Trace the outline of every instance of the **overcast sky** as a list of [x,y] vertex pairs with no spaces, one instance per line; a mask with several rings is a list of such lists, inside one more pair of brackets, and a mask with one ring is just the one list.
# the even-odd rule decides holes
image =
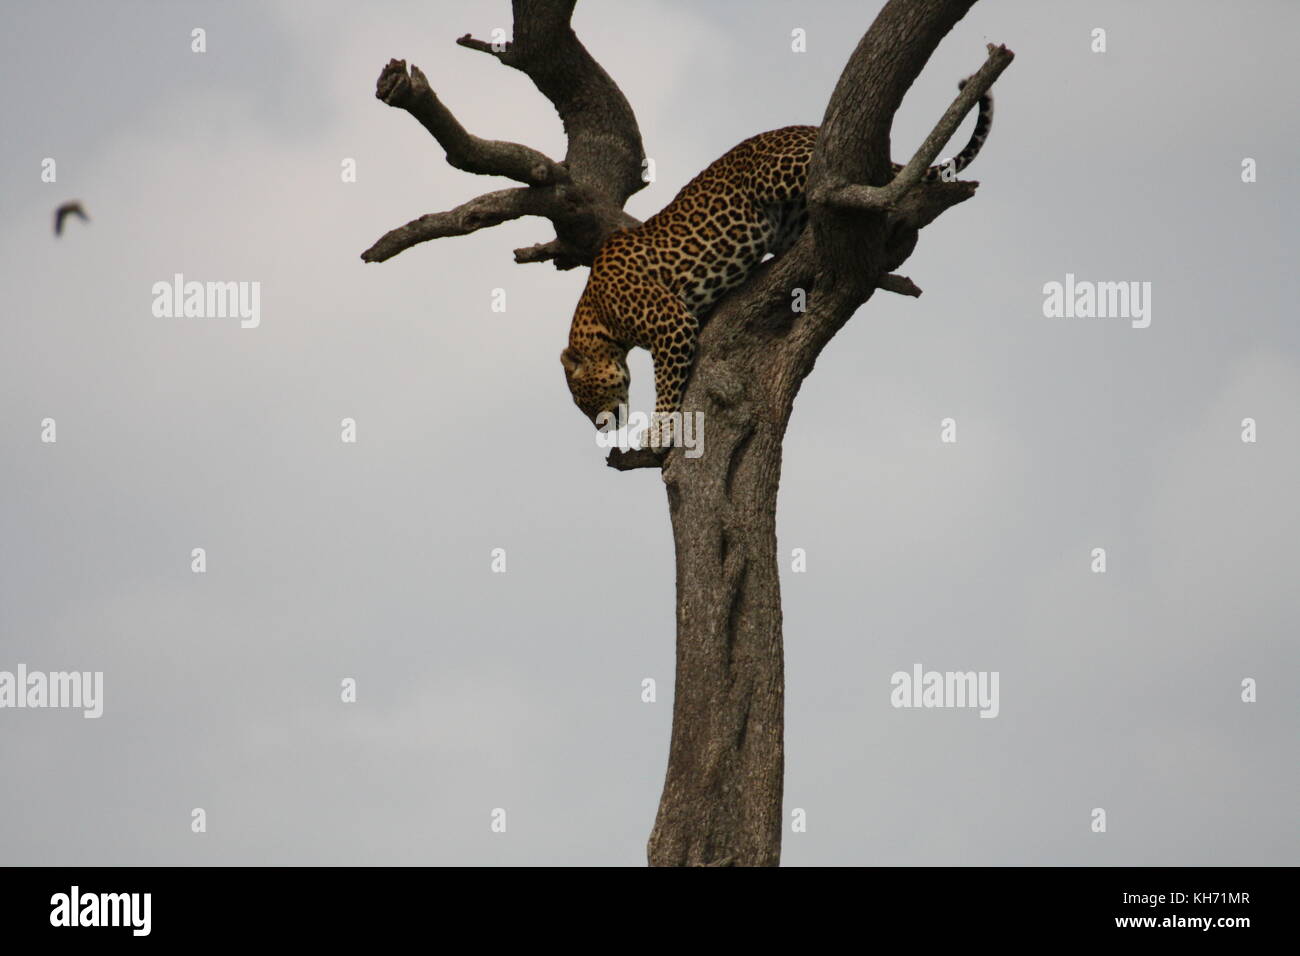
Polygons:
[[[586,272],[514,265],[510,250],[552,237],[540,219],[422,245],[378,266],[357,258],[385,230],[505,184],[455,171],[417,122],[373,98],[375,78],[391,56],[417,63],[470,131],[564,154],[560,122],[526,78],[452,41],[510,26],[507,2],[57,2],[8,5],[0,35],[0,253],[5,311],[0,363],[0,669],[103,671],[104,716],[90,721],[74,710],[0,710],[0,862],[24,864],[642,864],[664,774],[673,704],[673,557],[663,486],[654,472],[614,473],[567,393],[558,359]],[[1300,622],[1300,291],[1294,2],[979,3],[937,51],[894,123],[893,158],[905,162],[993,40],[1013,48],[988,145],[969,171],[980,193],[926,229],[904,271],[925,290],[920,300],[878,294],[831,343],[799,395],[786,442],[779,520],[788,687],[786,811],[806,810],[807,833],[785,833],[785,864],[1296,864],[1297,626]],[[643,218],[728,147],[759,130],[819,121],[840,71],[879,2],[580,3],[574,27],[634,105],[658,179],[628,204]],[[1000,673],[1000,714],[891,708],[891,674],[922,667]],[[155,317],[151,287],[173,277],[261,283],[261,323]],[[1070,273],[1082,280],[1151,282],[1151,323],[1043,316],[1043,286]],[[92,219],[51,236],[54,207],[79,197]],[[634,403],[652,396],[649,356],[632,357]],[[357,443],[340,441],[341,419],[357,420]],[[191,53],[192,28],[206,29],[207,53]],[[1243,679],[1258,680],[1258,702],[1241,702]],[[958,442],[940,443],[940,421],[952,417]],[[506,549],[507,573],[491,573],[492,549]],[[792,29],[807,30],[807,53],[791,52]],[[658,681],[658,702],[641,702],[644,678]],[[340,701],[342,679],[356,679],[357,702]],[[807,572],[791,573],[792,549],[806,550]],[[207,833],[191,832],[192,809],[206,810]],[[44,418],[56,419],[57,443],[40,441]],[[207,549],[207,573],[190,571],[196,547]],[[1245,157],[1256,159],[1258,182],[1241,182]],[[1091,832],[1093,808],[1106,809],[1106,833]],[[41,181],[44,158],[57,160],[57,183]],[[489,827],[496,807],[508,811],[506,834]],[[356,159],[357,182],[341,182],[343,159]],[[1091,52],[1095,27],[1107,30],[1107,52]]]

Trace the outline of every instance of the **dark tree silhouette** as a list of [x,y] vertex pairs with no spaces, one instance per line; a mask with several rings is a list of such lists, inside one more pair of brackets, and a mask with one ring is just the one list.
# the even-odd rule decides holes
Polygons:
[[[677,448],[662,458],[651,451],[610,452],[612,468],[662,468],[676,548],[677,663],[672,734],[665,786],[647,850],[651,865],[777,865],[782,829],[784,683],[781,610],[775,524],[783,439],[795,396],[823,348],[876,289],[919,296],[911,280],[893,273],[915,248],[919,231],[945,210],[974,196],[977,182],[922,182],[922,174],[1014,55],[996,46],[901,172],[891,180],[890,131],[896,109],[939,43],[976,0],[890,0],[867,30],[840,77],[821,124],[807,189],[811,225],[793,247],[719,302],[701,333],[683,410],[705,412],[709,430],[707,454],[690,460]],[[361,258],[381,262],[422,241],[468,233],[526,215],[547,218],[556,238],[515,252],[519,263],[551,261],[560,270],[588,264],[610,232],[639,224],[622,207],[642,185],[643,148],[634,112],[615,83],[583,46],[569,25],[575,0],[513,0],[513,41],[498,47],[465,35],[457,41],[525,74],[556,108],[569,141],[563,163],[521,144],[481,139],[467,132],[434,93],[419,69],[394,59],[379,75],[377,98],[410,113],[435,137],[456,169],[511,178],[522,185],[485,194],[449,211],[423,216],[381,237]],[[806,312],[792,312],[792,291],[806,291]]]

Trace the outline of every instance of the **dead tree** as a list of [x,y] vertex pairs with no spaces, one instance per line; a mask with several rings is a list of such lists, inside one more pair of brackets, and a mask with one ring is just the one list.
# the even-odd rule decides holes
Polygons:
[[[783,438],[795,397],[822,349],[877,288],[917,297],[921,290],[895,271],[914,249],[920,230],[948,208],[973,197],[977,182],[923,182],[921,178],[965,116],[1013,58],[1007,48],[990,46],[987,58],[898,176],[891,178],[890,131],[895,111],[939,43],[976,0],[889,0],[862,38],[840,77],[821,124],[808,185],[810,227],[789,252],[761,266],[751,279],[720,302],[703,328],[683,411],[704,411],[709,430],[706,454],[690,460],[677,448],[662,459],[651,452],[611,452],[608,464],[619,469],[659,467],[665,484],[676,553],[676,679],[670,755],[663,794],[648,847],[650,865],[777,865],[781,847],[784,689],[781,609],[775,523]],[[579,41],[569,24],[575,0],[513,0],[513,40],[496,46],[465,35],[457,41],[525,74],[558,110],[569,146],[562,163],[524,145],[480,138],[468,132],[436,96],[420,69],[395,59],[380,74],[376,96],[408,112],[430,131],[456,169],[511,178],[520,186],[488,193],[449,211],[426,215],[387,233],[361,256],[378,263],[426,240],[462,235],[525,215],[547,218],[556,238],[513,253],[518,263],[551,261],[558,270],[590,264],[603,240],[613,231],[638,224],[622,207],[641,186],[644,153],[634,112],[617,86]],[[806,312],[792,311],[792,291],[805,290]],[[556,328],[557,349],[567,332],[567,314]]]

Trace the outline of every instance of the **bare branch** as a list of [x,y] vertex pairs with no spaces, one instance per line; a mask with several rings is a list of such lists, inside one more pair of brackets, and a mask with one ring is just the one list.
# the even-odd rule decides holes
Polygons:
[[435,94],[421,70],[394,59],[381,72],[376,94],[381,101],[412,114],[442,145],[452,166],[474,173],[506,176],[533,188],[536,195],[501,204],[481,198],[449,212],[424,217],[389,233],[362,255],[368,261],[381,261],[427,239],[463,234],[522,215],[545,215],[555,228],[556,239],[514,251],[517,263],[550,261],[560,270],[591,264],[600,245],[612,232],[640,224],[622,208],[628,197],[646,184],[641,177],[644,154],[634,113],[618,87],[580,43],[570,26],[575,0],[513,0],[515,39],[494,50],[493,45],[466,35],[455,41],[462,47],[483,52],[524,73],[554,105],[563,122],[569,145],[565,162],[558,163],[538,151],[517,143],[481,139],[467,132]]
[[460,46],[488,54],[509,65],[511,59],[509,52],[513,44],[507,41],[503,50],[496,50],[490,42],[474,39],[470,33],[456,39],[456,43]]
[[365,262],[382,262],[417,244],[434,239],[464,235],[527,215],[544,215],[547,208],[546,195],[530,188],[516,187],[482,195],[448,211],[425,215],[387,233],[361,255]]
[[903,171],[894,177],[889,153],[890,131],[896,109],[925,66],[931,52],[976,0],[889,0],[853,52],[831,98],[819,134],[808,180],[810,223],[815,240],[815,257],[809,264],[816,274],[825,305],[829,297],[840,301],[836,307],[820,311],[807,330],[813,356],[843,323],[843,306],[856,307],[870,295],[880,277],[894,271],[914,250],[918,231],[946,209],[969,198],[978,184],[963,182],[922,182],[923,174],[962,119],[1010,62],[1013,56],[1006,48],[990,46],[985,65],[967,82]]
[[877,282],[877,288],[906,296],[919,297],[923,292],[909,277],[893,274],[882,276]]
[[951,138],[966,115],[990,88],[995,80],[1014,58],[1014,54],[1003,45],[988,44],[989,55],[984,65],[965,85],[905,167],[884,187],[833,180],[823,182],[811,200],[818,203],[869,211],[880,211],[889,209],[918,184],[943,147]]
[[514,250],[514,257],[517,264],[552,261],[557,270],[565,271],[584,264],[581,250],[575,249],[559,239]]
[[[895,204],[891,214],[892,220],[918,230],[928,225],[944,211],[973,197],[979,185],[979,181],[960,181],[927,183],[906,193]],[[901,261],[889,264],[889,268],[895,268]]]
[[955,133],[962,120],[986,93],[1014,58],[1014,54],[1004,45],[991,44],[987,45],[988,57],[976,74],[969,79],[908,163],[891,183],[901,195],[919,182],[929,166],[933,164],[940,151]]
[[609,454],[606,461],[607,466],[620,471],[625,471],[644,468],[661,468],[666,457],[663,451],[650,448],[622,450],[614,447]]
[[565,165],[574,179],[592,189],[603,201],[621,208],[629,196],[647,185],[641,177],[644,151],[634,112],[617,85],[580,42],[570,25],[575,0],[513,0],[514,37],[503,52],[493,51],[490,44],[467,36],[456,41],[462,46],[494,55],[499,61],[526,74],[557,110],[569,142]]
[[471,173],[502,176],[530,185],[540,186],[569,181],[568,172],[559,164],[532,148],[511,142],[482,139],[467,132],[435,94],[421,70],[412,64],[408,75],[406,61],[393,59],[382,71],[377,83],[376,96],[388,105],[406,110],[431,133],[445,150],[448,164]]

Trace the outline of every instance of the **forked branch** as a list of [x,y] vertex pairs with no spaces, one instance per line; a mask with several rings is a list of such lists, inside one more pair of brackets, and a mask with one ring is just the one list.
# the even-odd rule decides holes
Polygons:
[[644,153],[635,115],[618,87],[579,41],[570,26],[574,0],[514,0],[514,40],[495,45],[465,35],[456,41],[460,46],[491,54],[501,62],[526,74],[553,104],[563,123],[569,145],[562,163],[524,144],[480,138],[468,132],[435,93],[421,69],[402,60],[391,60],[378,77],[376,96],[387,104],[410,113],[444,148],[449,165],[475,174],[504,176],[527,188],[487,193],[448,211],[428,214],[390,231],[361,255],[366,262],[381,262],[420,242],[468,233],[526,215],[547,217],[555,227],[556,239],[515,250],[515,262],[552,262],[558,270],[590,263],[603,240],[613,231],[639,224],[622,209],[628,197],[646,184],[641,176]]
[[[964,86],[906,165],[887,185],[881,187],[848,182],[837,176],[825,178],[810,196],[810,202],[868,211],[884,211],[893,209],[905,195],[921,182],[923,176],[969,112],[989,90],[997,78],[1013,59],[1014,54],[1003,45],[989,44],[987,61]],[[958,202],[965,198],[954,195],[953,199]]]

